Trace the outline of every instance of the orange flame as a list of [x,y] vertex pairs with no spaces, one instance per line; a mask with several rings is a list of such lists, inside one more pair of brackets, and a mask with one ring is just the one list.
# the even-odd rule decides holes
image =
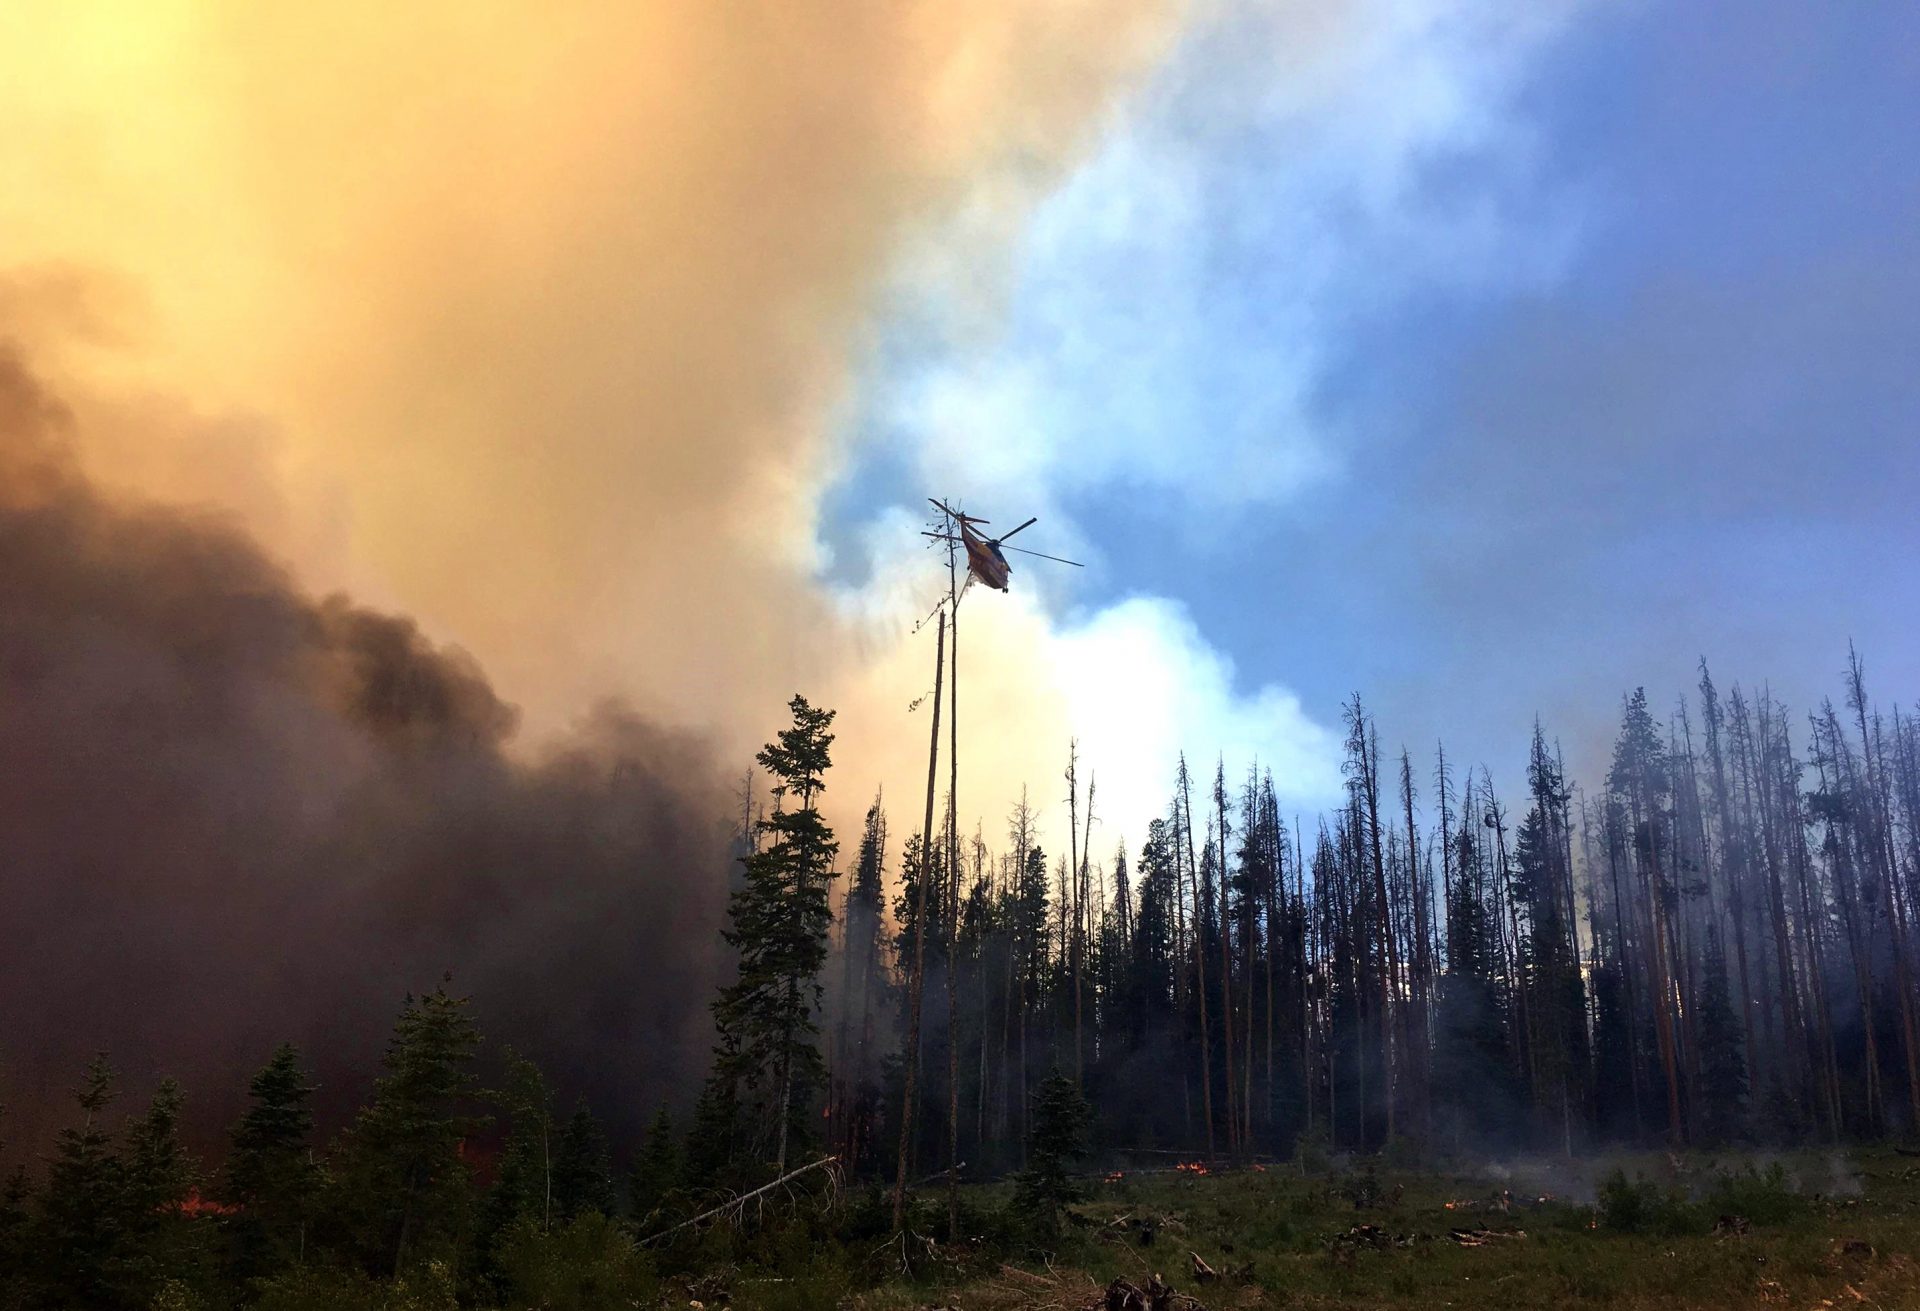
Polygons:
[[238,1207],[222,1203],[216,1200],[203,1197],[197,1189],[189,1189],[187,1193],[174,1204],[174,1208],[179,1214],[190,1217],[231,1215],[238,1213]]

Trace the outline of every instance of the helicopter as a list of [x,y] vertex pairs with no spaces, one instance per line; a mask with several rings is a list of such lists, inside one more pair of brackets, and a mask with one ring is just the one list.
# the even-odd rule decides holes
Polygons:
[[[975,525],[989,525],[989,520],[959,513],[938,499],[929,498],[930,503],[959,528],[959,542],[966,550],[969,575],[991,589],[1007,592],[1012,567],[1004,556],[1002,543],[1037,522],[1037,517],[1029,519],[999,537],[987,538],[975,530]],[[1007,545],[1004,551],[1012,551],[1077,567],[1085,567],[1079,562]],[[955,539],[950,532],[925,532],[925,536],[951,542]]]

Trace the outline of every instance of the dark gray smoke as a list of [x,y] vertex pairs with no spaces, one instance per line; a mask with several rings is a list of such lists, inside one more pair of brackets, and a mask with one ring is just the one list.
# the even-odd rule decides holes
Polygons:
[[67,413],[0,344],[0,1094],[12,1155],[43,1146],[70,1112],[66,1093],[93,1051],[106,1050],[137,1095],[164,1073],[183,1079],[203,1138],[238,1108],[247,1076],[283,1038],[301,1043],[318,1071],[323,1111],[337,1120],[365,1095],[402,994],[431,987],[450,969],[485,1034],[536,1057],[567,1098],[584,1093],[619,1132],[684,1090],[703,1071],[728,857],[726,789],[701,743],[661,732],[614,705],[595,710],[566,745],[529,766],[504,754],[516,717],[464,653],[434,645],[406,619],[306,595],[234,525],[172,509],[112,502],[84,479],[70,454]]

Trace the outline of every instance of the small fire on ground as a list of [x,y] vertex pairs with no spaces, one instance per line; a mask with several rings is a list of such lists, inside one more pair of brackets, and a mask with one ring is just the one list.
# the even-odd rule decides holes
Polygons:
[[231,1215],[237,1213],[239,1208],[202,1196],[197,1189],[190,1189],[174,1206],[180,1214],[191,1217]]

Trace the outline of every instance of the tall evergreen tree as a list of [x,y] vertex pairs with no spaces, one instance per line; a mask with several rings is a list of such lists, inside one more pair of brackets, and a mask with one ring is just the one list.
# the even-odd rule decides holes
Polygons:
[[1642,938],[1637,961],[1627,961],[1629,971],[1637,970],[1647,986],[1643,994],[1651,1011],[1667,1111],[1669,1144],[1677,1146],[1684,1140],[1679,1042],[1674,1019],[1674,947],[1672,921],[1679,895],[1672,866],[1671,778],[1669,753],[1650,713],[1644,688],[1637,688],[1626,700],[1608,779],[1609,792],[1620,808],[1640,894],[1636,901],[1643,934],[1628,935],[1627,943]]
[[32,1247],[31,1206],[34,1199],[32,1181],[23,1164],[15,1167],[0,1185],[0,1306],[25,1306],[29,1295],[28,1260]]
[[507,1117],[508,1133],[497,1161],[495,1177],[478,1212],[474,1248],[482,1277],[498,1285],[505,1280],[500,1266],[503,1246],[508,1243],[517,1225],[529,1222],[542,1233],[549,1231],[557,1215],[554,1197],[555,1158],[551,1096],[543,1076],[535,1063],[510,1051],[506,1053],[506,1086],[495,1098]]
[[167,1078],[157,1088],[146,1111],[128,1124],[122,1154],[121,1186],[126,1245],[126,1267],[119,1282],[121,1294],[129,1304],[146,1306],[165,1280],[202,1280],[210,1253],[206,1219],[188,1208],[189,1200],[197,1195],[199,1168],[180,1140],[180,1120],[185,1098],[177,1082]]
[[667,1107],[662,1104],[650,1125],[643,1148],[634,1161],[629,1178],[629,1201],[634,1220],[644,1234],[653,1228],[652,1218],[682,1182],[682,1160]]
[[102,1054],[89,1064],[75,1098],[81,1114],[81,1124],[61,1130],[49,1168],[33,1239],[41,1296],[50,1307],[103,1308],[119,1305],[129,1258],[128,1218],[125,1207],[124,1168],[104,1119],[117,1094],[117,1074]]
[[249,1105],[230,1133],[230,1145],[219,1187],[219,1198],[235,1212],[228,1220],[236,1248],[236,1269],[244,1280],[304,1260],[308,1231],[323,1176],[310,1151],[313,1120],[310,1103],[313,1088],[292,1044],[282,1044],[249,1083]]
[[1748,1076],[1742,1052],[1743,1031],[1731,1001],[1725,952],[1717,927],[1709,928],[1702,968],[1704,976],[1701,993],[1699,1032],[1702,1069],[1702,1112],[1700,1118],[1704,1140],[1715,1145],[1743,1139],[1748,1130]]
[[758,821],[759,847],[743,858],[746,883],[732,895],[725,939],[739,954],[738,979],[721,993],[713,1008],[719,1037],[706,1105],[710,1119],[728,1121],[727,1137],[784,1172],[790,1149],[810,1135],[812,1119],[804,1109],[825,1076],[813,1017],[822,993],[817,977],[825,960],[830,911],[827,891],[839,845],[816,806],[830,763],[832,710],[814,708],[800,695],[788,703],[794,722],[758,753],[756,759],[775,779],[773,814]]
[[397,1272],[428,1258],[456,1256],[472,1222],[472,1170],[464,1154],[464,1141],[487,1122],[471,1112],[478,1090],[470,1065],[480,1039],[467,1010],[469,999],[448,992],[449,977],[429,995],[407,998],[389,1041],[371,1104],[361,1112],[339,1149],[333,1196],[347,1223],[353,1252],[373,1270]]
[[835,1056],[840,1065],[834,1072],[839,1089],[833,1113],[837,1147],[847,1169],[858,1171],[875,1149],[880,1093],[878,1082],[878,1025],[887,1012],[884,991],[886,982],[882,952],[887,820],[878,795],[865,816],[856,865],[844,905],[841,948],[843,957],[840,1038]]
[[611,1217],[616,1206],[609,1145],[600,1124],[585,1105],[580,1105],[569,1118],[560,1138],[554,1161],[553,1176],[553,1196],[555,1215],[569,1220],[590,1213]]

